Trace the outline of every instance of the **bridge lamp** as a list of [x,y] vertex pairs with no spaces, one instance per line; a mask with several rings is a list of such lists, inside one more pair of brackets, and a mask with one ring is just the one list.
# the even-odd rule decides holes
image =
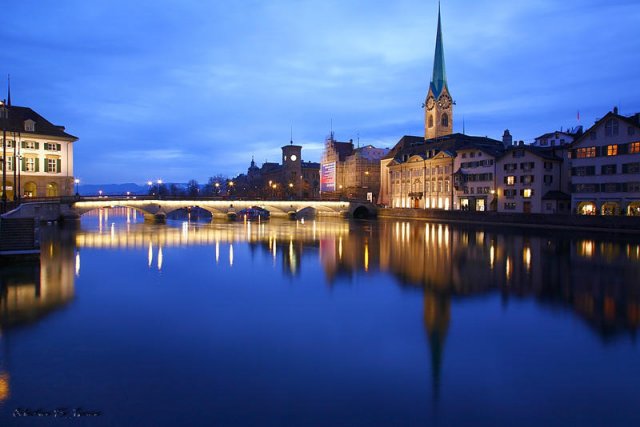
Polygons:
[[159,185],[163,183],[162,179],[158,179],[157,181],[157,185],[158,183]]
[[104,191],[100,190],[97,192],[99,193],[99,197],[102,197],[103,192]]
[[80,179],[76,178],[75,177],[74,181],[76,189],[76,196],[80,195],[79,194],[78,188],[80,181]]
[[148,183],[147,184],[148,186],[152,186],[153,184],[154,183],[150,180],[146,182]]

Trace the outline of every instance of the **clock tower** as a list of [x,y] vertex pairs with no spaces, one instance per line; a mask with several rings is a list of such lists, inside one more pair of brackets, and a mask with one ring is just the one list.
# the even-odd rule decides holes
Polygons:
[[454,104],[448,88],[446,76],[443,44],[441,27],[440,8],[439,9],[435,51],[433,73],[428,92],[424,105],[425,113],[425,139],[430,139],[451,134],[453,131],[453,108]]

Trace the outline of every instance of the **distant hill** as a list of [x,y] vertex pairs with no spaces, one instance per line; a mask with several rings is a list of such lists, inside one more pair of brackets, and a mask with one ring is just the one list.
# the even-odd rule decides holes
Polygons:
[[140,185],[133,183],[124,183],[122,184],[88,184],[84,185],[80,184],[78,188],[79,195],[88,196],[93,196],[98,195],[101,189],[103,195],[124,195],[128,193],[136,195],[146,195],[148,192],[148,185]]

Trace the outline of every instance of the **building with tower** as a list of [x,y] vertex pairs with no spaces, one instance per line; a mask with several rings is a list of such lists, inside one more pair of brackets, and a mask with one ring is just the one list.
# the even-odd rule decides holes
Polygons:
[[453,133],[453,110],[454,104],[447,83],[444,54],[440,10],[439,8],[434,60],[432,77],[426,99],[424,104],[425,114],[425,139],[432,139]]
[[320,189],[320,164],[315,162],[306,162],[302,160],[302,146],[294,144],[291,139],[290,143],[281,147],[281,163],[269,162],[263,163],[261,167],[257,166],[253,158],[246,174],[242,174],[235,178],[236,195],[241,196],[263,197],[269,198],[306,199],[318,199]]
[[[404,135],[381,161],[379,204],[396,208],[446,209],[462,209],[487,210],[494,203],[491,193],[495,187],[495,159],[504,149],[503,142],[484,137],[470,136],[453,132],[453,122],[454,104],[449,90],[446,74],[440,8],[438,15],[433,71],[424,106],[424,137]],[[459,152],[480,157],[481,162],[471,164],[455,161]],[[467,180],[481,180],[481,185],[467,185]],[[476,187],[482,188],[480,197],[475,195]],[[470,170],[477,166],[481,166],[483,170]],[[474,195],[466,194],[472,189],[474,189]]]

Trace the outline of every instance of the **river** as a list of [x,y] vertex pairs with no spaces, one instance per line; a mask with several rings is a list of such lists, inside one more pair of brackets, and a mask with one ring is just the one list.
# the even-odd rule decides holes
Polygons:
[[640,425],[640,353],[637,337],[640,320],[640,239],[590,233],[550,232],[392,220],[362,221],[324,219],[300,221],[218,222],[169,221],[165,224],[148,224],[133,211],[119,208],[88,213],[76,227],[43,226],[40,261],[0,265],[0,425],[32,425],[35,416],[60,418],[53,424],[167,426],[190,425],[254,426],[483,426],[617,426]]

